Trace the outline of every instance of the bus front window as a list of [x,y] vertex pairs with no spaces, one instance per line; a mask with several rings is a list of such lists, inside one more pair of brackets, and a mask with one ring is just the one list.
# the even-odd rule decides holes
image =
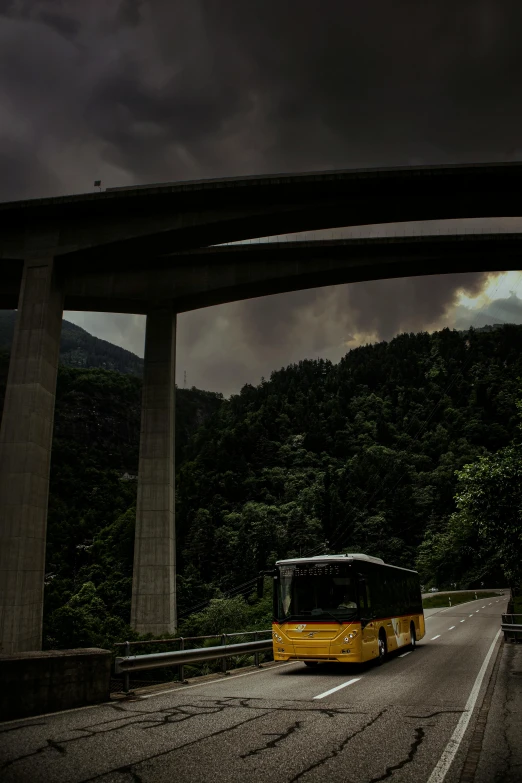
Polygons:
[[305,564],[297,566],[281,566],[279,584],[279,619],[283,622],[287,619],[325,619],[329,616],[339,621],[355,618],[358,611],[357,597],[354,578],[352,578],[350,565],[326,563],[328,564]]

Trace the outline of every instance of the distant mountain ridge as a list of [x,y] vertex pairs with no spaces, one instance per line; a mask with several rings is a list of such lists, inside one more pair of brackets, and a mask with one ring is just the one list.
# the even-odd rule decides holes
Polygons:
[[500,323],[493,324],[489,324],[479,327],[472,327],[458,331],[459,334],[464,334],[470,331],[470,329],[476,332],[489,332],[493,331],[497,329],[501,329],[506,324]]
[[[117,371],[122,373],[141,377],[143,373],[143,359],[125,349],[92,335],[82,328],[64,319],[62,325],[60,353],[60,362],[66,366],[86,369],[93,368],[98,368]],[[0,350],[11,351],[16,315],[16,311],[0,311]]]
[[[124,374],[142,377],[144,360],[131,352],[108,341],[95,337],[84,329],[64,319],[62,325],[60,355],[60,362],[66,366],[85,369],[96,368],[118,371]],[[0,351],[10,351],[13,338],[16,315],[15,311],[0,311]],[[473,328],[477,332],[488,332],[502,327],[504,324],[491,324]],[[466,333],[470,329],[458,330],[459,335]]]

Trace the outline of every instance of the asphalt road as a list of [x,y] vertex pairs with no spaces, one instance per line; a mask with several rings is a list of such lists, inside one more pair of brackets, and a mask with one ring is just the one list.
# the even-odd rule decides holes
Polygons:
[[75,783],[90,781],[101,783],[202,783],[279,781],[283,782],[376,783],[383,780],[438,783],[459,781],[469,742],[500,642],[498,633],[507,598],[483,599],[452,608],[426,610],[428,634],[413,653],[394,656],[382,666],[353,667],[325,664],[309,670],[302,663],[276,664],[254,671],[149,694],[145,697],[0,725],[0,778],[3,783]]

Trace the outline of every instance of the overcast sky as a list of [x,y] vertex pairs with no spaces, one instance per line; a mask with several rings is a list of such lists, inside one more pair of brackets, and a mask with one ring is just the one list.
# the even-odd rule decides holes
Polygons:
[[[522,160],[522,46],[522,3],[496,0],[347,2],[339,0],[127,0],[0,0],[0,201],[90,191],[94,180],[101,179],[103,187],[247,174],[380,166]],[[389,339],[399,332],[506,321],[522,323],[522,275],[513,273],[493,280],[486,275],[462,275],[375,282],[325,288],[230,304],[181,315],[178,319],[178,383],[186,368],[188,385],[231,393],[290,362],[319,355],[337,361],[349,348],[372,340]],[[66,312],[64,316],[100,336],[143,355],[144,317]],[[497,219],[486,226],[491,230],[522,230],[522,221]],[[415,232],[456,230],[440,223],[416,225]],[[411,226],[364,228],[365,234],[413,230]],[[486,221],[465,221],[468,230],[482,230]],[[360,235],[361,230],[350,229],[335,235]]]

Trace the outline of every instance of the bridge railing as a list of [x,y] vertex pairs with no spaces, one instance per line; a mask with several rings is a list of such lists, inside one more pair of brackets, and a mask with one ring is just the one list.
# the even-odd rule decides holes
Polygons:
[[[125,648],[125,656],[115,658],[115,674],[123,674],[124,686],[124,692],[128,693],[130,689],[130,676],[132,672],[146,671],[175,666],[179,667],[179,680],[185,683],[184,665],[218,659],[222,659],[222,673],[227,674],[227,660],[233,656],[254,654],[254,665],[260,666],[259,653],[272,649],[272,632],[270,628],[257,631],[232,633],[217,635],[193,637],[178,637],[171,639],[116,643]],[[177,644],[178,649],[165,652],[131,656],[131,646],[157,645],[162,643]],[[204,642],[212,639],[220,640],[220,645],[194,648],[187,648],[186,644],[192,642]],[[245,642],[230,644],[230,638],[253,636],[253,640]],[[270,634],[270,638],[258,638],[264,634]]]
[[504,633],[505,640],[522,641],[522,614],[502,614],[502,624],[501,628]]

